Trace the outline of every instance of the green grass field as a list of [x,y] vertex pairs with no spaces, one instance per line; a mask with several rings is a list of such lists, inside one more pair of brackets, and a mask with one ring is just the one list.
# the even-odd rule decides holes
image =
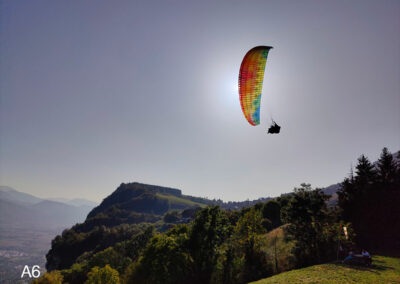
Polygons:
[[171,203],[180,204],[184,206],[193,207],[206,207],[206,205],[201,203],[191,201],[191,200],[186,199],[171,195],[167,195],[159,193],[157,193],[156,196],[160,198],[169,200]]
[[272,277],[257,281],[252,283],[264,284],[277,283],[333,283],[337,284],[348,283],[400,283],[400,258],[380,256],[373,256],[373,263],[372,267],[367,267],[344,265],[340,263],[331,263],[313,266],[281,273]]

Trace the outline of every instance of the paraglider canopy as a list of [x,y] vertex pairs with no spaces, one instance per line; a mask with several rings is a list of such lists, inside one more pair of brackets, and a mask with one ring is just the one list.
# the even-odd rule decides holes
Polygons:
[[239,73],[239,96],[242,110],[245,117],[251,125],[255,126],[260,124],[260,111],[261,97],[265,67],[269,51],[273,47],[269,46],[257,46],[248,51],[242,61]]
[[[268,54],[272,47],[270,46],[256,46],[247,52],[242,61],[239,73],[239,96],[242,110],[245,117],[252,126],[260,125],[260,116],[261,96],[263,85],[264,73]],[[276,134],[280,133],[280,126],[276,124],[276,122],[272,120],[273,123],[268,130],[268,133],[272,134]]]
[[276,134],[280,133],[280,129],[281,127],[277,124],[276,123],[274,120],[273,123],[268,130],[268,133],[271,134]]

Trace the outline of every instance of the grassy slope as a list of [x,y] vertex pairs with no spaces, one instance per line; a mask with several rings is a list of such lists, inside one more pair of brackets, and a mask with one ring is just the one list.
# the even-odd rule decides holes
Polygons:
[[294,256],[291,253],[294,243],[292,242],[286,242],[284,239],[284,235],[283,226],[275,229],[262,236],[261,238],[263,245],[261,249],[266,254],[268,262],[273,263],[274,273],[278,273],[292,269],[293,269]]
[[283,273],[253,283],[263,284],[274,283],[355,283],[400,283],[400,258],[380,256],[373,256],[373,267],[364,267],[343,265],[340,263],[331,263],[313,266]]
[[186,199],[171,195],[167,195],[160,193],[156,193],[156,196],[163,199],[168,199],[171,203],[180,204],[190,207],[206,207],[206,205],[201,203],[191,201],[191,200]]

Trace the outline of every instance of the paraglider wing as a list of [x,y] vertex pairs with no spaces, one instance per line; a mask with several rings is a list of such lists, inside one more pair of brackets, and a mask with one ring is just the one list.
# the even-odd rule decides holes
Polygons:
[[264,74],[265,66],[269,50],[273,47],[267,46],[257,46],[247,52],[241,64],[239,75],[239,93],[242,110],[247,120],[251,125],[255,126],[260,123],[260,108],[261,96]]

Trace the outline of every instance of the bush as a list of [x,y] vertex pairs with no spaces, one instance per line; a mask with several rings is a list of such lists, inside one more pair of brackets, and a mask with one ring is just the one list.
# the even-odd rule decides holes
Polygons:
[[119,284],[120,282],[119,275],[118,271],[113,269],[108,265],[104,266],[106,267],[101,268],[97,267],[98,266],[92,268],[90,272],[88,274],[88,278],[85,283],[86,284]]
[[61,271],[51,271],[53,272],[46,273],[40,278],[33,281],[32,283],[35,284],[62,284],[63,282],[63,277],[60,272]]

